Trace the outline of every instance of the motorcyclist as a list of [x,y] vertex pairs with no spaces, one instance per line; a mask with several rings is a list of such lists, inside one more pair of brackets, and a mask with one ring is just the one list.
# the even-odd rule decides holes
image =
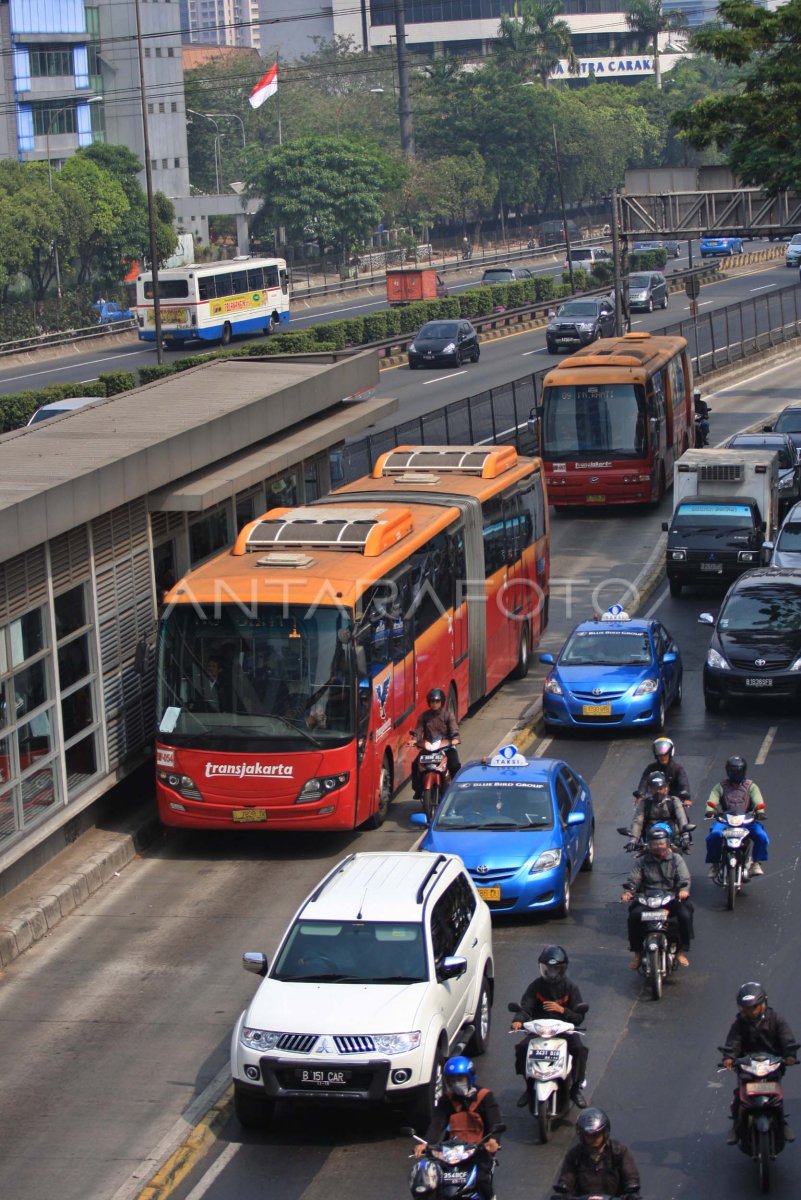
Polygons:
[[[461,766],[456,746],[461,741],[457,719],[446,707],[446,699],[444,691],[439,688],[431,688],[427,695],[428,709],[421,714],[411,740],[422,750],[425,742],[432,743],[438,740],[447,743],[444,747],[448,765],[448,773],[452,779]],[[415,799],[421,799],[423,791],[423,776],[416,757],[412,767],[412,781]]]
[[687,955],[692,934],[692,908],[688,905],[691,883],[690,874],[683,857],[671,849],[669,828],[657,823],[648,830],[646,852],[633,863],[621,897],[622,903],[629,903],[628,928],[629,944],[634,956],[629,966],[634,971],[640,968],[644,932],[642,926],[642,909],[636,899],[638,895],[661,890],[674,896],[670,911],[677,921],[679,933],[679,950],[676,957],[680,966],[689,967]]
[[710,427],[709,415],[711,411],[708,404],[701,397],[699,393],[694,393],[694,404],[695,422],[698,435],[696,445],[700,447],[704,447],[708,444],[708,440]]
[[568,1150],[562,1162],[554,1188],[558,1195],[585,1196],[602,1194],[606,1196],[637,1196],[640,1190],[640,1175],[630,1149],[622,1143],[610,1138],[610,1122],[606,1112],[597,1108],[588,1108],[580,1114],[576,1122],[578,1142]]
[[656,765],[649,763],[642,773],[634,799],[639,800],[647,794],[648,778],[655,769],[665,774],[668,781],[669,793],[678,797],[688,809],[692,803],[687,773],[680,761],[675,758],[675,747],[673,741],[666,737],[657,737],[652,744],[653,755]]
[[[587,1010],[578,987],[567,975],[568,955],[561,946],[548,945],[539,954],[539,977],[530,983],[521,1000],[519,1015],[514,1017],[511,1024],[512,1030],[520,1030],[524,1021],[542,1019],[561,1019],[577,1027],[581,1025]],[[585,1082],[588,1053],[584,1038],[575,1031],[564,1035],[573,1063],[574,1080],[569,1094],[573,1102],[580,1110],[587,1107],[582,1092]],[[525,1076],[526,1048],[532,1035],[529,1034],[515,1046],[515,1068],[518,1075]],[[518,1107],[525,1107],[529,1101],[529,1093],[527,1088],[518,1101]]]
[[477,1176],[476,1190],[483,1200],[492,1200],[493,1194],[492,1176],[495,1164],[494,1155],[501,1148],[497,1137],[486,1136],[501,1124],[501,1114],[496,1098],[490,1089],[477,1087],[475,1067],[471,1059],[464,1056],[456,1056],[448,1059],[443,1069],[443,1095],[436,1107],[425,1135],[425,1144],[417,1143],[414,1154],[418,1159],[425,1152],[427,1144],[441,1142],[445,1134],[465,1142],[476,1143],[486,1139],[476,1155]]
[[647,791],[637,805],[630,829],[631,838],[636,841],[657,822],[667,823],[684,845],[689,845],[689,835],[685,833],[688,822],[686,810],[680,799],[669,793],[669,784],[667,776],[660,770],[655,770],[650,773],[647,783]]
[[[747,763],[742,756],[734,755],[725,761],[726,778],[712,788],[706,803],[705,818],[715,818],[719,812],[752,814],[757,818],[749,828],[753,860],[748,870],[751,877],[765,874],[761,865],[768,857],[769,838],[761,822],[766,814],[766,806],[760,789],[754,782],[746,777]],[[712,879],[717,876],[721,855],[724,824],[716,819],[706,839],[706,861],[710,866],[709,874]]]
[[465,261],[471,259],[472,255],[472,246],[467,235],[464,235],[462,241],[462,257]]
[[[768,1053],[782,1058],[786,1065],[796,1065],[799,1044],[788,1024],[777,1012],[768,1006],[766,992],[762,985],[754,980],[743,984],[738,991],[736,999],[738,1013],[729,1030],[723,1048],[723,1066],[733,1071],[735,1060],[750,1053]],[[731,1109],[732,1126],[727,1138],[728,1144],[736,1144],[738,1140],[738,1127],[740,1111],[739,1088],[735,1086]],[[785,1118],[784,1136],[786,1141],[794,1141],[794,1135]]]

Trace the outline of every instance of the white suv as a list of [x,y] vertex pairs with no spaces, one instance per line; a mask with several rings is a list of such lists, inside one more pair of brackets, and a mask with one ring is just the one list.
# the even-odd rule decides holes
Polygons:
[[442,1089],[442,1066],[449,1054],[465,1048],[470,1055],[482,1055],[488,1044],[494,979],[490,914],[458,856],[420,852],[352,854],[337,865],[302,904],[284,936],[271,968],[262,952],[244,954],[244,968],[265,977],[232,1031],[231,1062],[237,1115],[244,1126],[262,1125],[269,1119],[278,1100],[294,1102],[324,1096],[327,1102],[383,1103],[405,1106],[414,1125],[424,1129]]

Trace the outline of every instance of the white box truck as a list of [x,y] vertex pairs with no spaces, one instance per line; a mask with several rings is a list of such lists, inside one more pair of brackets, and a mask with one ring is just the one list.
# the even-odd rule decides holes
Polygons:
[[663,523],[662,528],[668,535],[666,551],[666,571],[672,595],[679,596],[685,583],[729,583],[745,571],[763,563],[763,542],[772,540],[778,524],[778,455],[770,450],[710,449],[688,449],[674,465],[674,512],[671,521]]

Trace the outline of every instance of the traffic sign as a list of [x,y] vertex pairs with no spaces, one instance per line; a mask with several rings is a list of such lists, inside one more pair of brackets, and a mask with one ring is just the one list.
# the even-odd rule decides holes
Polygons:
[[695,276],[691,276],[685,280],[685,291],[687,296],[691,299],[696,299],[700,293],[700,280]]

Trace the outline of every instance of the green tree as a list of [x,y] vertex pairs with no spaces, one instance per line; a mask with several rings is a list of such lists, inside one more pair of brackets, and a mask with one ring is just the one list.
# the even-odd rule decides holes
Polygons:
[[250,180],[251,192],[265,196],[264,203],[253,224],[265,233],[284,225],[291,240],[314,239],[322,251],[328,246],[336,247],[344,260],[352,248],[363,243],[382,217],[382,202],[385,192],[401,183],[397,162],[376,147],[335,137],[305,137],[273,147],[264,156],[257,175]]
[[677,10],[668,12],[663,11],[662,0],[624,0],[623,9],[629,28],[642,36],[643,48],[654,56],[654,80],[657,90],[662,89],[659,37],[664,32],[686,32],[687,27],[684,13]]
[[438,194],[435,204],[435,215],[448,218],[453,222],[459,222],[466,233],[469,222],[479,220],[483,211],[491,206],[498,190],[498,180],[477,150],[472,150],[468,155],[442,157],[431,164],[439,183]]
[[10,278],[21,272],[30,280],[36,300],[43,300],[50,285],[55,280],[55,246],[57,242],[66,264],[69,254],[69,240],[65,232],[69,222],[69,212],[57,190],[50,188],[46,163],[22,164],[6,159],[0,164],[0,260]]
[[493,50],[498,62],[522,79],[532,74],[538,77],[545,87],[549,86],[552,72],[562,58],[567,60],[571,71],[576,69],[578,61],[572,47],[571,32],[568,23],[559,17],[563,10],[561,0],[522,0],[519,17],[502,14],[497,38]]
[[745,184],[764,187],[771,193],[801,187],[801,74],[799,70],[799,47],[801,43],[801,0],[790,0],[774,11],[768,11],[750,0],[721,0],[718,11],[724,26],[700,31],[693,40],[696,48],[740,72],[741,87],[737,92],[709,96],[676,112],[674,122],[694,147],[702,148],[714,146],[725,152],[732,170]]
[[63,198],[70,217],[70,226],[74,248],[79,260],[77,281],[79,285],[90,282],[99,257],[124,226],[129,213],[129,204],[123,187],[112,175],[90,159],[76,155],[66,161],[53,185]]

